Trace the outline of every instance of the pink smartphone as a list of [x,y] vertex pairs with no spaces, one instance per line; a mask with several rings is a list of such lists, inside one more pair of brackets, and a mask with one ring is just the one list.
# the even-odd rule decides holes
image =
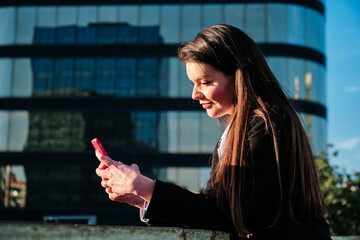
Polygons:
[[109,156],[98,139],[96,138],[94,138],[91,142],[94,148],[104,155]]

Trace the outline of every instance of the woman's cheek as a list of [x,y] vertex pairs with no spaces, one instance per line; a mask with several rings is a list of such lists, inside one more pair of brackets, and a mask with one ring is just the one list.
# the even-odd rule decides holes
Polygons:
[[220,103],[222,98],[224,97],[224,91],[220,88],[214,88],[216,89],[212,89],[208,91],[207,96],[208,99],[215,102]]

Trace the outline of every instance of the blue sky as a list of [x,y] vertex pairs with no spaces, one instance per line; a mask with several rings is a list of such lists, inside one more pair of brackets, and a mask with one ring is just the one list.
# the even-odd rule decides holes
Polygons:
[[327,79],[328,127],[328,142],[335,146],[329,149],[329,154],[338,149],[339,153],[337,157],[330,157],[330,164],[339,166],[340,170],[344,169],[347,173],[360,172],[360,0],[326,0],[326,29]]

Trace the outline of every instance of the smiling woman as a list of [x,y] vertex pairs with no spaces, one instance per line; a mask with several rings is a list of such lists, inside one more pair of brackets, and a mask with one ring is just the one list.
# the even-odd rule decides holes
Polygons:
[[199,101],[210,117],[220,119],[226,128],[213,154],[210,179],[205,190],[198,194],[191,192],[173,184],[151,179],[141,174],[137,165],[128,166],[112,160],[97,151],[96,155],[101,162],[96,172],[102,179],[101,184],[113,201],[124,202],[140,208],[141,218],[150,225],[173,226],[219,230],[228,232],[236,239],[250,238],[261,239],[331,239],[327,223],[322,216],[326,207],[320,190],[317,172],[309,142],[298,115],[284,93],[257,46],[246,34],[233,26],[221,24],[206,28],[196,36],[195,40],[179,47],[179,59],[185,64],[188,77],[194,84],[192,98]]
[[230,115],[233,113],[234,101],[234,90],[230,83],[234,81],[229,80],[235,76],[226,76],[221,72],[216,70],[210,65],[199,62],[186,62],[186,71],[189,78],[192,81],[194,85],[192,96],[193,100],[198,100],[204,109],[206,109],[208,116],[214,118],[218,118],[225,115]]

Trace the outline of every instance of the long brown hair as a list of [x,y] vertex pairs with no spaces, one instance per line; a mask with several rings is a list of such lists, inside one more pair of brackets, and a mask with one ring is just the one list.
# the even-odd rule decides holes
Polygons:
[[[234,104],[234,111],[229,120],[230,124],[226,139],[224,151],[219,166],[212,170],[211,177],[214,181],[212,192],[215,196],[219,206],[228,212],[239,235],[245,237],[252,234],[244,216],[244,188],[243,184],[245,176],[244,169],[246,165],[245,151],[248,138],[248,127],[250,119],[255,115],[261,117],[265,123],[265,129],[271,136],[276,163],[277,173],[279,208],[278,213],[270,227],[277,223],[282,211],[288,213],[288,217],[294,222],[321,217],[326,206],[319,186],[319,182],[311,148],[304,130],[297,114],[289,100],[282,90],[280,85],[267,64],[261,52],[254,42],[242,31],[230,25],[220,24],[202,30],[193,41],[180,47],[178,53],[179,59],[183,62],[197,61],[210,65],[217,70],[228,76],[234,76],[233,86],[235,99]],[[286,130],[288,136],[286,147],[280,144],[279,127],[278,112],[284,112],[289,126]]]

